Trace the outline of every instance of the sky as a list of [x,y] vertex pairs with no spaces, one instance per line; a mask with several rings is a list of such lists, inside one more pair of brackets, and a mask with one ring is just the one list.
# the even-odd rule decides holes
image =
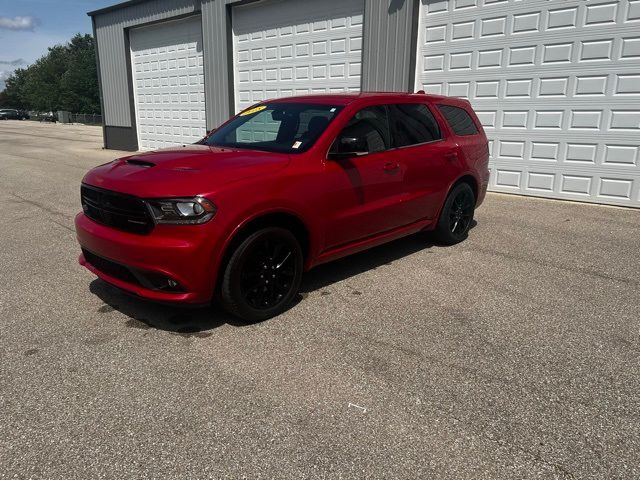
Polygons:
[[47,53],[47,48],[57,44],[66,43],[75,33],[92,33],[91,21],[86,12],[118,3],[122,0],[0,0],[0,92],[5,88],[4,80],[17,68],[25,67]]

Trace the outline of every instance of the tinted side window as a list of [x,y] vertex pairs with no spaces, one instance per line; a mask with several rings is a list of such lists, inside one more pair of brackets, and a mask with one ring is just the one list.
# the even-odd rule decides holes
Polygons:
[[[391,148],[391,140],[389,124],[386,108],[383,106],[374,106],[362,109],[353,116],[338,136],[338,140],[345,137],[354,137],[364,139],[369,153],[373,153],[383,151]],[[332,150],[336,147],[337,143],[334,143]]]
[[438,105],[439,109],[445,118],[447,122],[456,134],[461,136],[470,135],[474,135],[478,133],[477,128],[469,114],[464,109],[448,105]]
[[439,127],[431,112],[425,104],[395,104],[388,106],[394,139],[394,147],[400,147],[439,140],[441,136]]
[[328,125],[335,114],[329,110],[325,109],[308,109],[300,113],[298,123],[298,127],[296,132],[295,139],[303,139],[317,132],[322,133]]

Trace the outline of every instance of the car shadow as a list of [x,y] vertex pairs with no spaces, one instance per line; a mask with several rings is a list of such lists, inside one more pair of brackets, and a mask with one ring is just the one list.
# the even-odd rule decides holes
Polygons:
[[186,336],[208,336],[210,331],[225,324],[245,325],[236,318],[226,313],[217,305],[190,308],[152,302],[132,295],[99,279],[95,279],[89,286],[90,292],[97,296],[105,304],[98,309],[98,313],[107,314],[115,310],[130,318],[124,323],[129,328],[145,330],[152,328]]
[[[115,310],[130,318],[126,322],[127,327],[137,329],[157,329],[185,336],[205,337],[211,335],[211,330],[226,324],[238,327],[253,325],[226,313],[217,303],[210,306],[193,308],[155,303],[130,294],[99,279],[94,279],[89,286],[90,292],[98,297],[105,304],[98,309],[96,313],[107,314]],[[311,293],[367,271],[371,271],[417,252],[440,246],[432,240],[431,236],[425,233],[417,233],[314,268],[303,276],[300,294],[289,308],[293,308]],[[474,220],[472,228],[477,224]]]
[[[447,246],[438,243],[429,232],[421,232],[372,248],[314,268],[303,276],[301,291],[304,295],[365,272],[376,269],[384,265],[388,265],[400,259],[422,250],[427,250],[433,247],[447,248]],[[478,223],[474,218],[469,229],[473,229]]]
[[395,261],[417,252],[429,249],[436,245],[429,236],[423,233],[418,233],[357,253],[314,268],[304,274],[301,289],[304,295],[327,287],[333,284],[368,271],[374,270],[385,265],[389,265]]

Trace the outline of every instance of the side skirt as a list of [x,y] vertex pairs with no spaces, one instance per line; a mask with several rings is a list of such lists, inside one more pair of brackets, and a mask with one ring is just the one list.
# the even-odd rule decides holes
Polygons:
[[400,238],[425,230],[429,230],[436,224],[432,218],[428,220],[423,220],[369,237],[333,248],[323,252],[309,265],[309,269],[321,264],[327,263],[364,250],[387,243]]

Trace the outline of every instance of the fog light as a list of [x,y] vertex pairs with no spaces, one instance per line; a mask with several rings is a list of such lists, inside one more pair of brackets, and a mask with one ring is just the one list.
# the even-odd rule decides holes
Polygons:
[[178,286],[177,282],[172,279],[168,279],[167,282],[167,283],[170,288],[174,288]]

